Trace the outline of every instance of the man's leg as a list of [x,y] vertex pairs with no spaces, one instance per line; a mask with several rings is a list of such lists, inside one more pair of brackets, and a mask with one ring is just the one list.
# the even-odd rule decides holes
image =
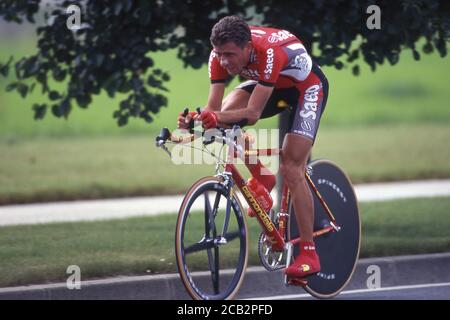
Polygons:
[[305,171],[306,165],[312,146],[312,141],[299,135],[288,133],[285,137],[283,144],[280,171],[291,192],[291,196],[295,211],[298,228],[302,241],[307,241],[309,242],[313,240],[314,208],[314,204],[312,196],[305,177]]
[[290,190],[298,227],[300,234],[300,253],[289,267],[285,269],[285,274],[290,278],[302,278],[320,271],[320,261],[315,249],[315,245],[313,241],[314,207],[314,202],[305,177],[305,171],[306,163],[312,147],[312,140],[296,134],[287,133],[285,137],[283,145],[280,170]]
[[300,233],[300,253],[289,267],[285,269],[285,274],[289,277],[302,278],[320,271],[320,263],[313,240],[314,212],[314,204],[312,195],[305,177],[306,164],[319,126],[321,116],[326,103],[328,91],[328,83],[326,79],[318,68],[315,72],[304,85],[299,98],[298,106],[291,115],[292,119],[290,133],[286,134],[282,150],[281,171],[286,182],[290,190],[297,221],[298,229]]

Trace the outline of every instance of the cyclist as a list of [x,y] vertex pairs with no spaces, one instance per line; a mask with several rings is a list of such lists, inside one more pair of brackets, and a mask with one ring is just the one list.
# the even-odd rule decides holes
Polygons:
[[[211,82],[208,100],[204,109],[198,117],[195,112],[190,112],[186,117],[181,113],[178,119],[178,128],[187,128],[191,119],[195,117],[202,121],[204,128],[227,127],[233,124],[253,125],[261,118],[270,117],[290,108],[290,120],[289,129],[283,141],[280,165],[280,171],[290,189],[301,239],[300,246],[300,254],[284,272],[290,278],[302,278],[320,271],[320,263],[313,240],[314,206],[313,199],[304,174],[308,158],[315,139],[320,119],[325,107],[328,93],[328,81],[318,65],[314,63],[300,40],[288,31],[273,28],[250,26],[242,18],[228,15],[215,24],[212,30],[210,40],[213,47],[209,61],[209,75]],[[275,184],[274,175],[263,174],[264,166],[259,162],[248,166],[253,176],[270,191]],[[249,80],[240,84],[223,100],[225,84],[229,76],[239,75]]]

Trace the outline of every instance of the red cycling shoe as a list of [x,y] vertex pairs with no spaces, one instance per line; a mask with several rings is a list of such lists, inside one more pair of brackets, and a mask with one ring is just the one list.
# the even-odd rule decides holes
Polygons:
[[300,254],[296,257],[294,261],[289,267],[284,270],[285,273],[288,278],[304,278],[311,275],[318,273],[321,269],[320,265],[320,261],[315,249],[315,246],[314,242],[300,242]]

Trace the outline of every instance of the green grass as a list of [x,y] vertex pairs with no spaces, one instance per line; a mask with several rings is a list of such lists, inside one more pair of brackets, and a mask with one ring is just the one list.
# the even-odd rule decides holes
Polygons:
[[[214,174],[213,165],[175,165],[164,152],[154,147],[154,136],[124,136],[54,139],[42,138],[31,141],[23,139],[0,141],[0,204],[21,202],[72,199],[184,193],[191,184],[202,176]],[[350,175],[354,183],[391,180],[450,177],[450,148],[446,147],[450,138],[450,130],[447,126],[415,125],[414,126],[355,128],[351,130],[340,128],[324,128],[319,134],[312,158],[329,158],[341,165]],[[278,169],[277,158],[263,159],[271,170]]]
[[[126,137],[61,139],[51,140],[19,141],[15,143],[1,143],[0,150],[3,155],[0,170],[0,192],[5,202],[27,200],[71,198],[94,198],[108,195],[112,196],[167,193],[177,193],[182,192],[199,177],[213,172],[212,166],[190,165],[174,165],[164,153],[154,147],[152,137]],[[328,157],[343,165],[350,173],[355,182],[366,181],[373,181],[442,176],[450,176],[449,149],[440,150],[450,138],[450,131],[443,127],[422,127],[413,128],[379,128],[347,130],[329,129],[321,131],[316,148],[315,157]],[[428,131],[434,138],[434,143],[430,145],[428,137],[418,136],[414,144],[409,145],[410,137],[416,131]],[[410,164],[404,167],[405,160]]]
[[[66,268],[70,265],[78,265],[81,269],[82,280],[115,275],[140,275],[171,272],[176,272],[174,253],[174,233],[176,218],[175,214],[162,216],[95,222],[71,223],[4,227],[0,228],[0,286],[7,286],[67,280]],[[450,198],[441,198],[404,200],[360,204],[363,234],[361,252],[361,257],[445,252],[450,250],[450,237],[448,231],[450,227]],[[255,220],[249,220],[250,238],[250,265],[259,265],[256,249],[256,240],[260,230]],[[202,225],[198,221],[190,226],[201,230]]]
[[347,126],[352,125],[363,126],[387,124],[430,123],[448,124],[450,120],[450,94],[447,84],[449,80],[449,57],[440,58],[437,53],[430,55],[422,55],[421,61],[413,61],[411,50],[406,50],[401,53],[399,63],[394,66],[387,64],[377,68],[376,72],[371,72],[368,66],[363,65],[361,69],[362,74],[358,77],[351,77],[349,68],[339,71],[324,68],[330,83],[330,94],[327,113],[324,122],[324,126]]
[[355,183],[366,182],[440,178],[450,178],[450,150],[449,146],[450,136],[450,127],[446,125],[413,125],[381,126],[364,128],[360,127],[349,129],[333,128],[325,129],[319,133],[313,152],[313,158],[324,157],[334,160],[348,172]]
[[418,199],[361,204],[363,227],[362,257],[398,255],[401,254],[413,254],[437,252],[446,252],[450,251],[450,234],[448,230],[450,219],[450,198],[434,198],[430,199]]

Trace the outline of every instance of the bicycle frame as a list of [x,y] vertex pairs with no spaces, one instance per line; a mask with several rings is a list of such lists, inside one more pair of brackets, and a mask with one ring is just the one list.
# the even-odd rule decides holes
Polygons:
[[[290,197],[290,192],[285,181],[282,187],[282,194],[280,206],[279,228],[276,227],[268,214],[253,195],[248,188],[245,181],[235,165],[233,164],[233,160],[239,157],[235,149],[229,146],[225,172],[231,173],[233,180],[239,189],[249,205],[256,213],[257,219],[263,231],[266,235],[271,244],[274,251],[282,251],[286,249],[286,243],[285,239],[287,223]],[[333,231],[339,231],[339,227],[334,216],[307,172],[305,172],[306,178],[314,193],[323,207],[330,221],[330,226],[326,226],[312,233],[314,238]],[[257,156],[261,155],[274,156],[280,156],[281,149],[261,149],[249,150],[246,148],[243,161],[247,161],[249,156]],[[288,241],[293,245],[300,243],[300,237]]]
[[[282,188],[282,194],[280,207],[279,228],[277,229],[267,212],[263,208],[255,198],[248,188],[245,181],[233,163],[236,158],[243,158],[244,162],[251,156],[257,157],[261,155],[268,156],[280,156],[281,150],[277,148],[267,149],[258,149],[250,150],[250,136],[246,136],[244,141],[245,147],[240,153],[236,150],[236,145],[231,145],[227,143],[228,147],[227,159],[225,165],[225,173],[231,174],[233,181],[238,187],[248,204],[256,213],[257,219],[261,227],[271,244],[274,251],[283,251],[288,248],[285,240],[286,230],[289,213],[290,192],[286,183],[284,182]],[[315,238],[333,231],[339,231],[340,227],[337,224],[334,216],[307,172],[305,172],[306,179],[325,211],[331,224],[313,232],[313,237]],[[197,137],[202,137],[202,133],[198,136],[192,134],[186,137],[173,137],[165,127],[157,138],[157,146],[164,147],[164,142],[168,139],[175,143],[187,143],[191,142]],[[300,237],[288,241],[291,246],[300,243]],[[170,153],[165,147],[164,151],[168,152],[170,157]],[[225,222],[224,231],[226,230],[227,224]]]

